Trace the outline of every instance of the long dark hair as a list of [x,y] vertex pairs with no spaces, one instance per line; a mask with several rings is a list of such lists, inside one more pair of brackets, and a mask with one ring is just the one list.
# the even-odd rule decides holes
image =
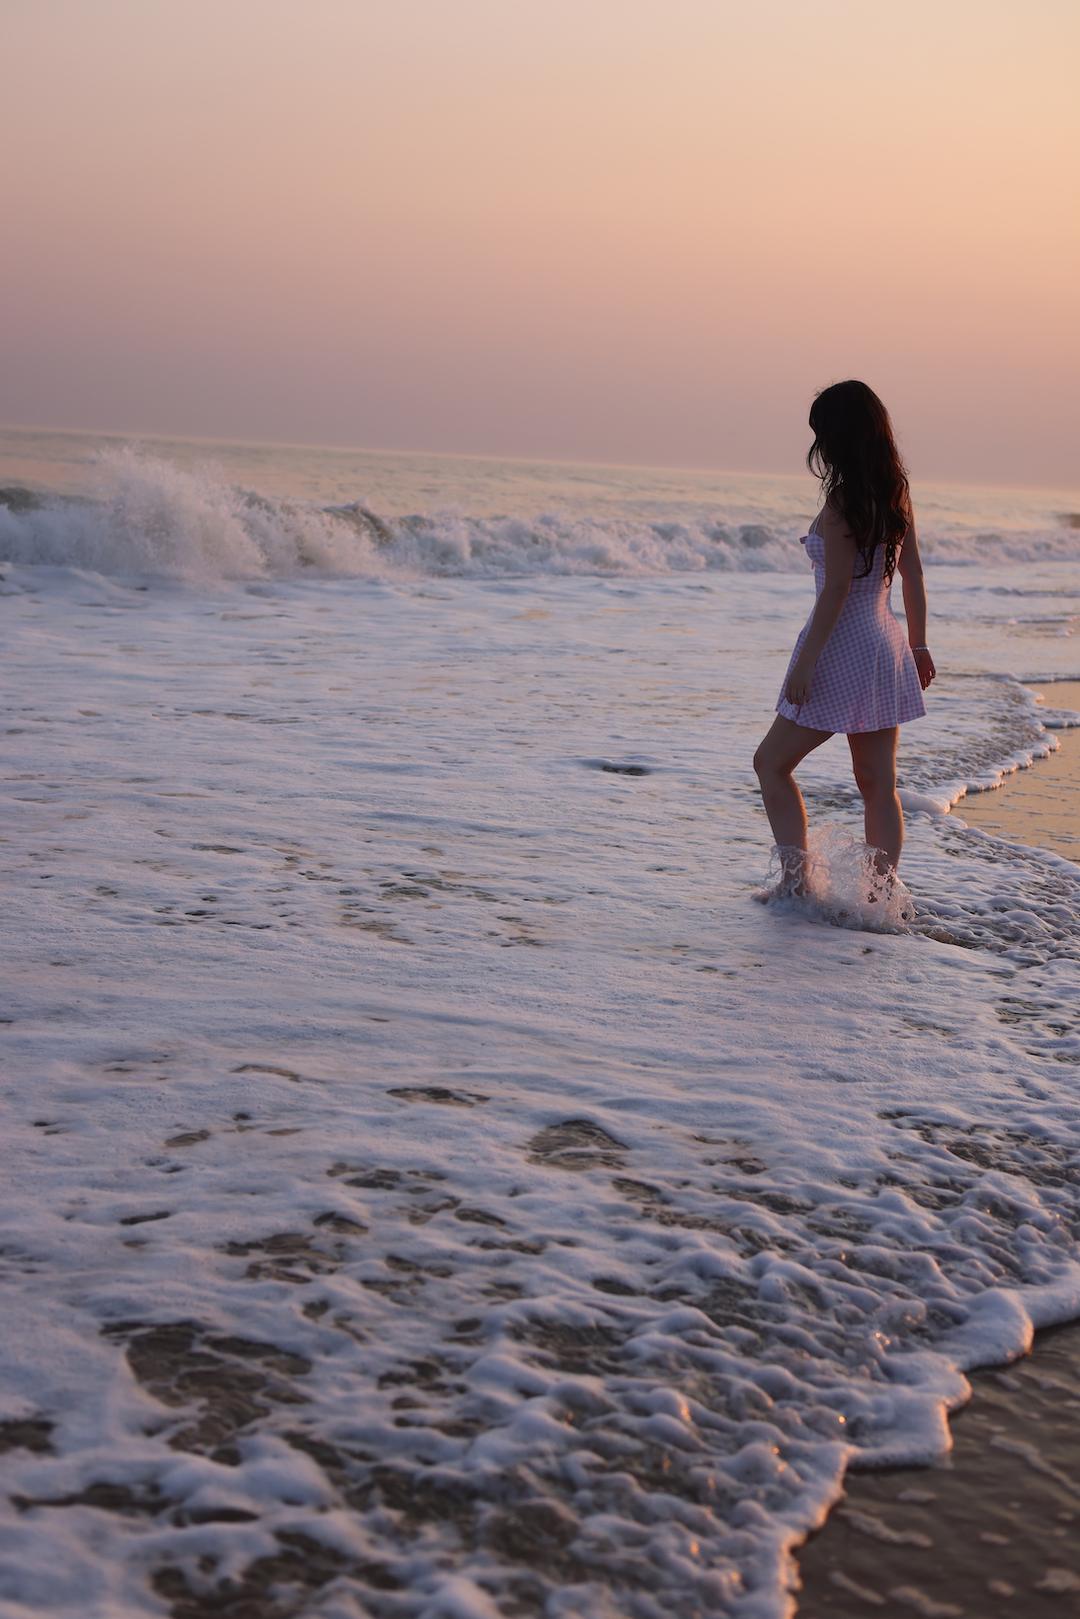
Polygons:
[[807,466],[820,480],[825,501],[833,500],[854,536],[864,565],[861,577],[869,575],[878,546],[884,546],[884,579],[892,580],[899,548],[910,523],[910,499],[907,473],[897,448],[889,415],[880,398],[863,381],[849,380],[830,385],[816,395],[810,408],[809,425],[815,436],[807,456]]

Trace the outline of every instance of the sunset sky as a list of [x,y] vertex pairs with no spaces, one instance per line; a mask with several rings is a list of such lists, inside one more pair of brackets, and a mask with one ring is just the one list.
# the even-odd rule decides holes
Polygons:
[[864,376],[892,408],[912,470],[927,477],[1074,485],[1080,394],[1080,7],[1072,0],[737,0],[0,0],[5,76],[0,125],[5,227],[0,244],[0,422],[19,424],[772,471],[798,470],[812,391],[846,375]]

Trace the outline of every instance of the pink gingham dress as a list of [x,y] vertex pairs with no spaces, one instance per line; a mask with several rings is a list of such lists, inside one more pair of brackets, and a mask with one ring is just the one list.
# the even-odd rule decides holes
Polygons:
[[[808,700],[798,707],[785,699],[786,685],[810,627],[809,619],[798,637],[781,690],[775,712],[800,725],[827,732],[859,733],[891,727],[923,716],[926,712],[916,663],[890,604],[890,587],[884,582],[884,546],[877,546],[869,575],[859,578],[864,564],[857,554],[849,594],[814,670]],[[816,593],[820,595],[825,580],[824,540],[816,530],[816,523],[802,540],[814,569]]]

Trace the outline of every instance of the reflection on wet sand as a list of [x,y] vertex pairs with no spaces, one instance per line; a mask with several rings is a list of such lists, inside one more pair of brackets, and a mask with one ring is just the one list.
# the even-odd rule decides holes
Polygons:
[[830,1517],[826,1530],[809,1541],[799,1557],[803,1585],[797,1619],[853,1619],[872,1614],[924,1614],[940,1619],[1050,1619],[1072,1611],[1080,1592],[1080,1455],[1080,1325],[1041,1333],[1031,1355],[1007,1368],[972,1374],[973,1399],[953,1420],[954,1449],[941,1466],[850,1475],[845,1500]]
[[[1018,771],[1007,778],[1000,788],[987,793],[970,793],[956,805],[955,814],[968,824],[993,835],[1047,849],[1080,863],[1080,727],[1058,731],[1059,749],[1028,770]],[[1080,710],[1080,681],[1057,681],[1034,688],[1042,698],[1046,709]]]

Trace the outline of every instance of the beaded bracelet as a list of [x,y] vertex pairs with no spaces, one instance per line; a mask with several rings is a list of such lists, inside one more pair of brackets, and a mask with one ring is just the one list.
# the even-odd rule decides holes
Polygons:
[[919,651],[930,651],[929,647],[924,645],[915,646],[910,649],[914,652]]

